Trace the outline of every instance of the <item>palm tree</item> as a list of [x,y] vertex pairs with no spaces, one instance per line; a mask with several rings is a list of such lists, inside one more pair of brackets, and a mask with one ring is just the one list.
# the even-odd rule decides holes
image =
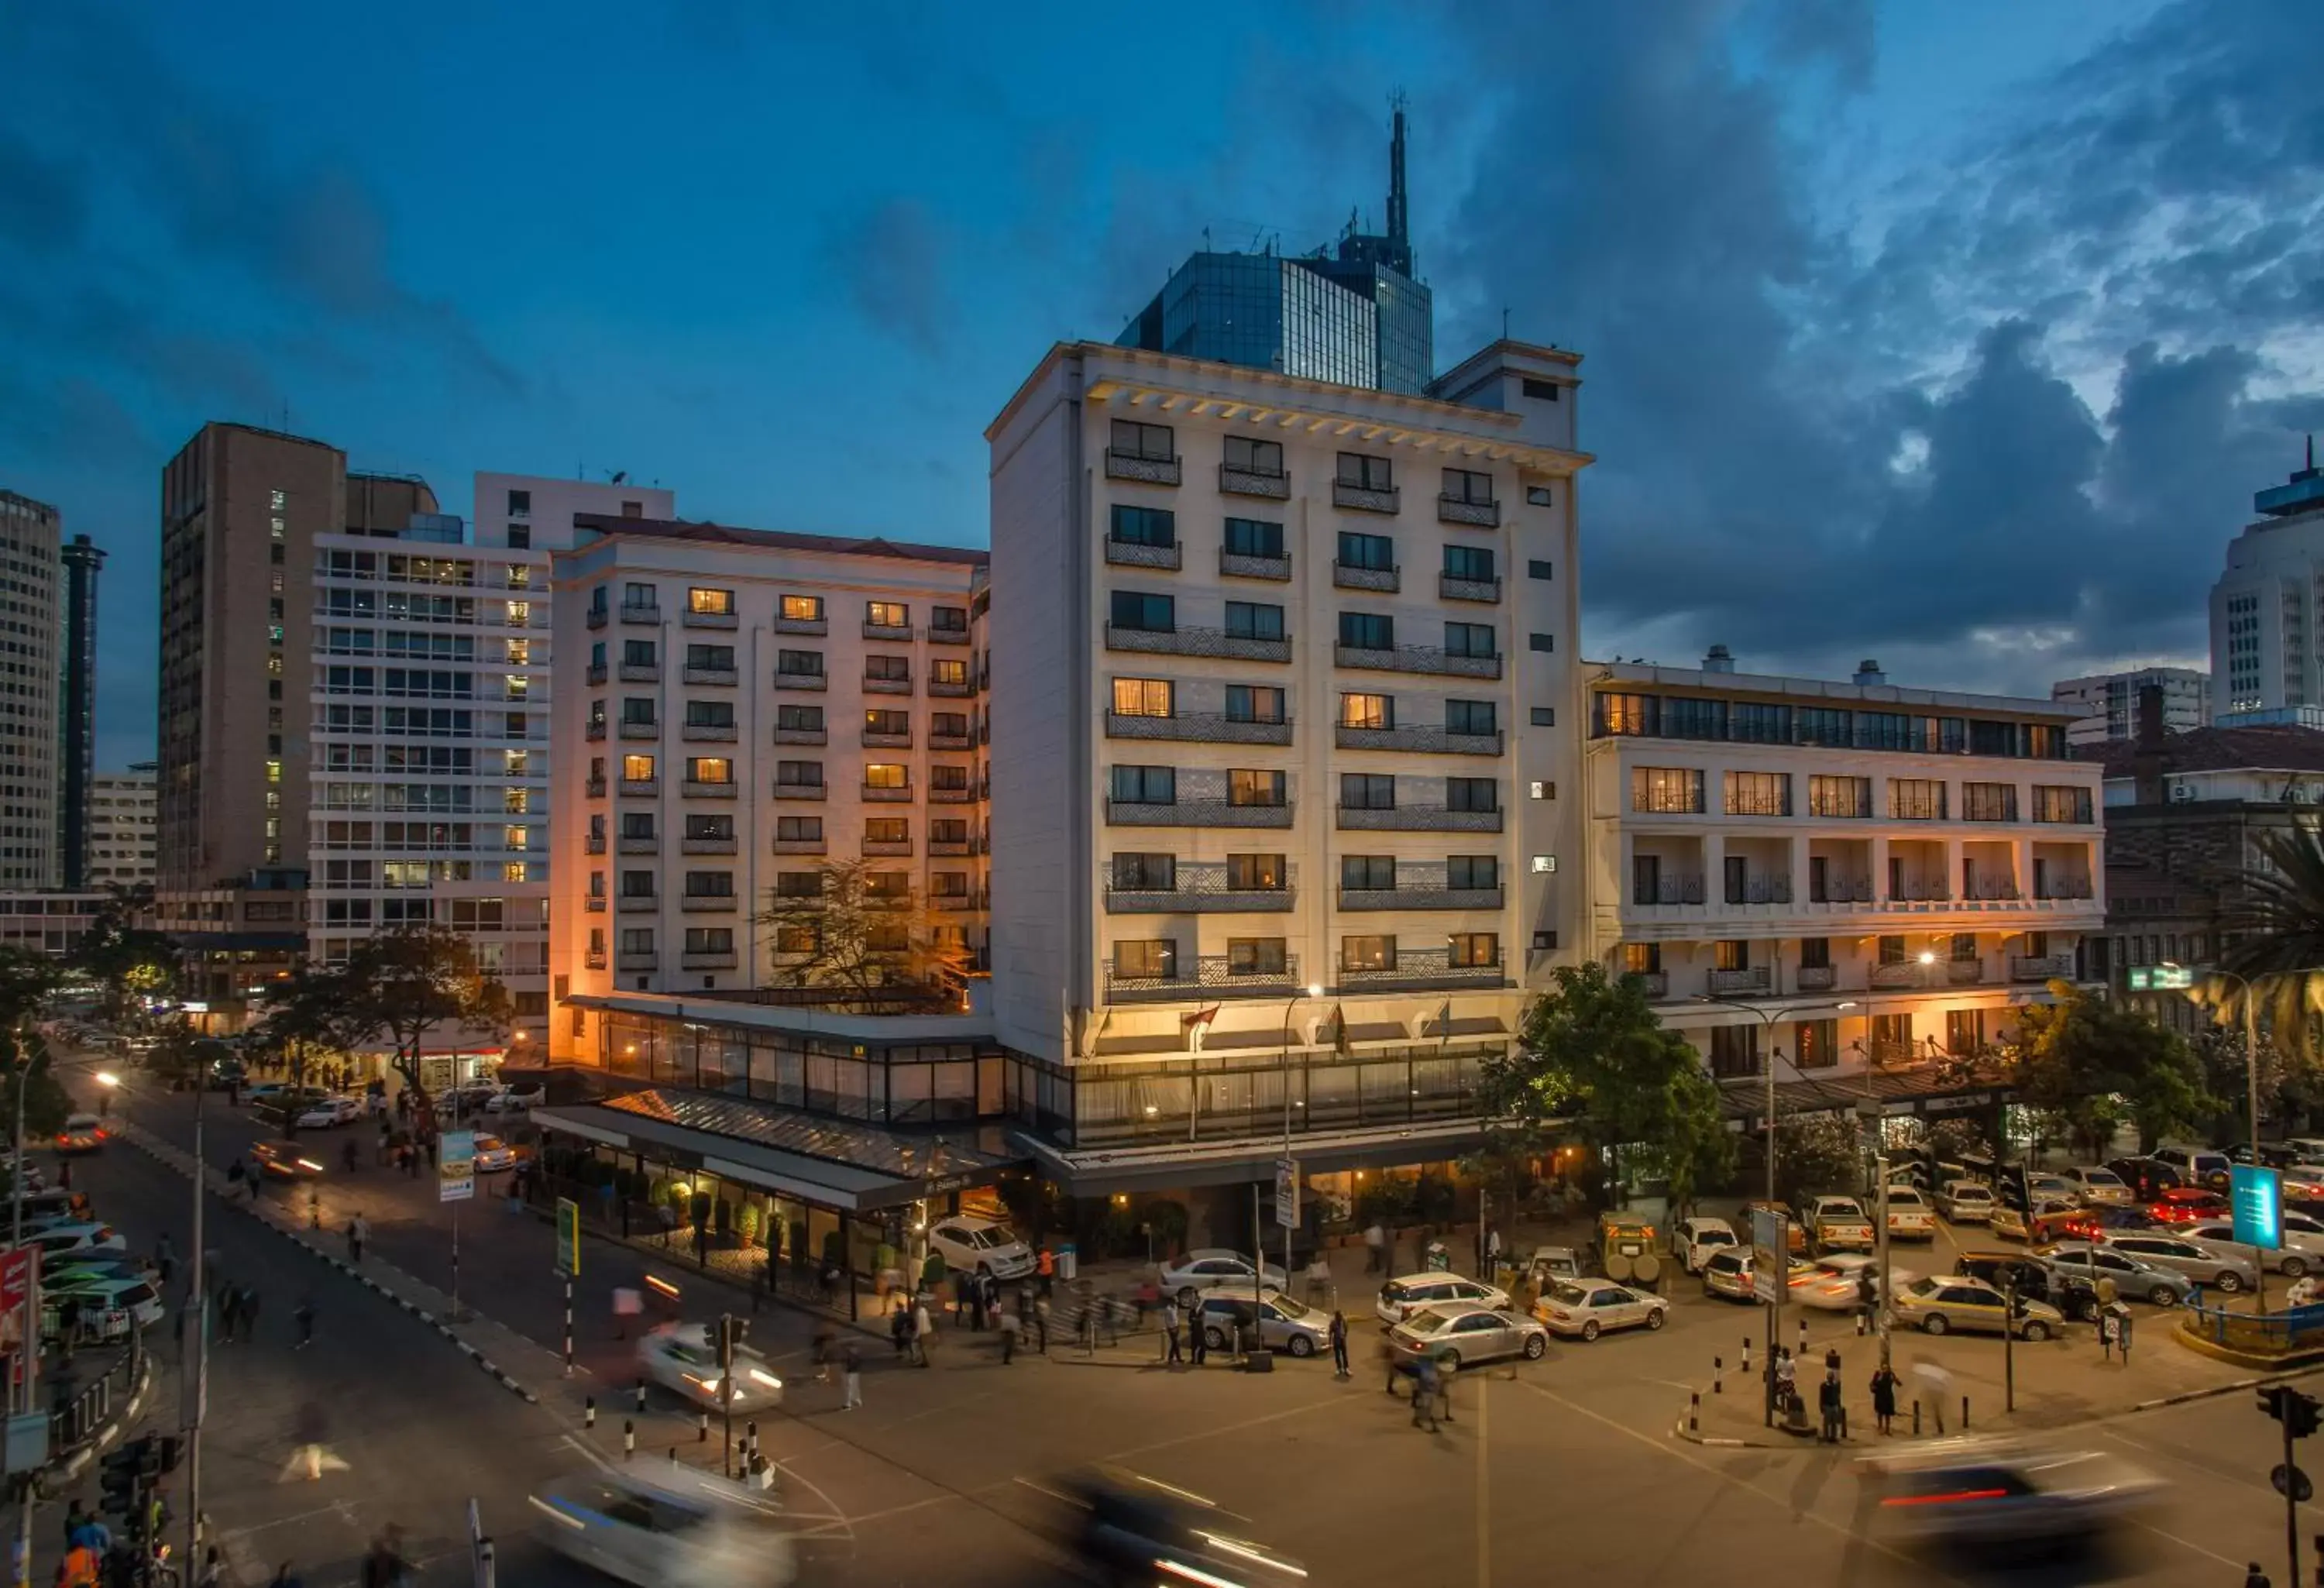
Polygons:
[[2315,1049],[2315,1016],[2324,1015],[2324,834],[2310,820],[2295,820],[2289,827],[2259,833],[2253,842],[2260,862],[2229,874],[2237,897],[2224,916],[2219,974],[2204,978],[2190,995],[2211,1009],[2221,1024],[2242,1016],[2246,997],[2254,1002],[2253,1016],[2263,1016],[2279,1047],[2288,1051]]

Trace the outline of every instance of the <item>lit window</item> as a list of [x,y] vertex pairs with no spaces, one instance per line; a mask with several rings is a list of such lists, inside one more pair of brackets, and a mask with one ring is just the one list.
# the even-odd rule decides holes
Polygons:
[[622,776],[624,780],[632,781],[652,780],[656,776],[656,758],[650,754],[626,754],[622,759]]
[[509,640],[507,643],[507,662],[515,665],[530,665],[530,640]]
[[784,619],[801,622],[820,621],[823,617],[823,599],[818,596],[797,596],[785,595],[780,598],[780,616]]
[[1116,716],[1167,718],[1173,715],[1173,686],[1169,680],[1119,678],[1113,681],[1113,712]]
[[908,787],[907,769],[899,764],[869,763],[864,767],[863,780],[866,787],[893,789]]
[[529,696],[530,679],[523,675],[507,675],[505,679],[506,697],[512,699],[525,698]]
[[282,766],[280,759],[268,759],[265,763],[265,780],[270,783],[278,784],[281,781]]
[[512,600],[506,603],[507,622],[516,625],[529,625],[530,619],[530,605],[529,601]]
[[688,594],[688,608],[695,614],[711,615],[733,615],[734,612],[734,594],[731,590],[703,587],[690,587]]
[[522,850],[529,847],[530,828],[518,825],[512,825],[504,827],[504,847],[513,850]]
[[866,623],[873,626],[900,628],[909,626],[908,609],[906,604],[873,601],[867,604]]
[[720,757],[693,758],[688,763],[687,780],[696,783],[724,785],[733,782],[733,763],[730,759]]
[[286,493],[278,489],[270,492],[270,503],[272,510],[279,512],[286,508]]

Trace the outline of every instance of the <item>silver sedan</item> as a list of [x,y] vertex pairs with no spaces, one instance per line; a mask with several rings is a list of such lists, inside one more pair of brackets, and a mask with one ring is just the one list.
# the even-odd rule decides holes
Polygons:
[[1452,1304],[1411,1315],[1388,1333],[1391,1349],[1406,1359],[1425,1356],[1457,1366],[1519,1354],[1528,1360],[1539,1360],[1547,1350],[1547,1333],[1541,1324],[1510,1311],[1470,1304]]

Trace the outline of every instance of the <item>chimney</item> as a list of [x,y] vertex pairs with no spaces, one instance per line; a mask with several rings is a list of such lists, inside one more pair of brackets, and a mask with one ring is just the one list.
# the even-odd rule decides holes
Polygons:
[[1735,669],[1733,659],[1727,644],[1720,643],[1711,646],[1702,664],[1702,670],[1708,673],[1732,674]]
[[2137,691],[2134,747],[2132,764],[2136,805],[2162,805],[2166,799],[2164,771],[2166,764],[2163,717],[2163,691],[2160,685],[2142,685]]
[[1886,681],[1885,675],[1876,659],[1868,658],[1860,661],[1858,669],[1853,676],[1852,682],[1858,686],[1884,685]]

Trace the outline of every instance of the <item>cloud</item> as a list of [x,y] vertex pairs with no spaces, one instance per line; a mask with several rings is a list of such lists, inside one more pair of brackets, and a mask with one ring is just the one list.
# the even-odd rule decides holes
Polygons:
[[943,227],[923,202],[915,198],[892,196],[835,230],[826,251],[829,267],[839,276],[857,310],[875,329],[894,337],[926,355],[938,355],[945,347],[954,300],[946,271],[947,241]]

